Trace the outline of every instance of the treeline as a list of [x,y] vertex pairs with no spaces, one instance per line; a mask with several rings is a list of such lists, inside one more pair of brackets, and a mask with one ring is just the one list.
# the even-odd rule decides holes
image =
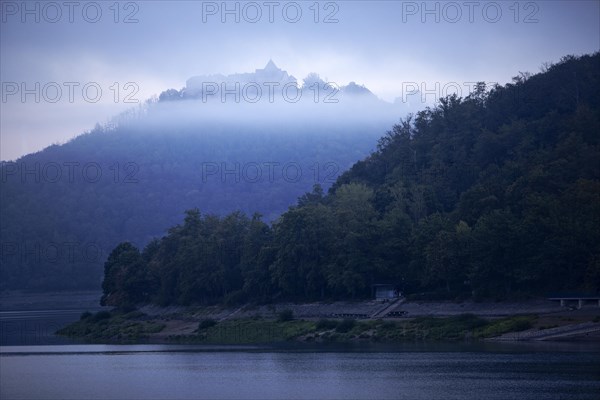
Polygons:
[[142,251],[124,242],[113,251],[105,266],[103,302],[117,306],[149,301],[164,304],[176,304],[340,298],[369,297],[373,283],[393,283],[403,292],[441,298],[509,298],[557,291],[600,290],[600,54],[578,57],[568,56],[538,75],[521,74],[510,84],[487,89],[482,83],[468,98],[446,97],[439,105],[408,117],[380,139],[376,151],[341,176],[326,196],[318,185],[269,227],[255,214],[251,219],[238,212],[222,218],[189,210],[183,224],[172,228],[166,237],[152,242]]
[[[181,114],[166,115],[159,126],[144,123],[97,128],[62,145],[53,145],[40,152],[25,156],[14,162],[0,163],[0,235],[2,239],[0,250],[0,290],[66,290],[97,289],[103,280],[103,264],[111,250],[124,239],[143,247],[153,238],[163,236],[167,228],[180,222],[185,211],[199,206],[204,212],[224,215],[239,209],[249,214],[260,212],[268,222],[273,221],[317,182],[329,188],[340,173],[371,152],[377,139],[390,122],[371,125],[371,120],[359,123],[298,119],[294,121],[280,121],[269,125],[233,118],[229,125],[207,121],[181,122]],[[162,109],[150,108],[145,118],[151,119]]]

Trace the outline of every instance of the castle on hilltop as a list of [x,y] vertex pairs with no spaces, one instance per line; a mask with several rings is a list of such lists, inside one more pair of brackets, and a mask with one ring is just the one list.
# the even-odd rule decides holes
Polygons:
[[242,86],[251,83],[261,84],[266,82],[284,85],[288,83],[297,83],[297,79],[275,65],[274,61],[270,60],[263,69],[256,69],[254,73],[243,73],[227,75],[217,74],[213,75],[197,76],[191,78],[186,81],[186,89],[187,94],[192,96],[200,94],[207,83],[215,83],[220,85],[224,83],[232,86],[238,83]]
[[298,82],[294,76],[288,75],[287,71],[281,69],[276,66],[274,62],[270,59],[265,68],[261,69],[256,69],[254,74],[239,74],[242,75],[253,75],[260,82],[278,82],[284,84],[290,82]]

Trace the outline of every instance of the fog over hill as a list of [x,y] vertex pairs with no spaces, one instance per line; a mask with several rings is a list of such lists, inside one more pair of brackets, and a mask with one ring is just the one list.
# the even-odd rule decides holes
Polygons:
[[342,174],[326,195],[319,187],[304,195],[272,225],[235,213],[217,219],[192,209],[167,235],[141,249],[122,242],[111,253],[105,267],[103,286],[105,304],[125,307],[150,301],[163,305],[297,301],[371,298],[373,285],[386,282],[415,300],[520,299],[552,293],[585,291],[600,294],[600,110],[600,53],[578,57],[568,55],[538,74],[518,74],[510,84],[488,88],[482,84],[465,99],[454,95],[440,99],[440,104],[404,119],[377,142],[377,150]]
[[325,82],[316,74],[310,74],[301,83],[270,61],[265,68],[244,74],[191,77],[182,90],[169,89],[135,109],[126,112],[62,145],[56,145],[1,165],[2,181],[2,288],[55,289],[99,287],[103,264],[109,250],[121,241],[128,240],[142,246],[180,220],[185,210],[196,207],[203,213],[223,214],[238,210],[251,214],[258,211],[266,221],[272,221],[317,183],[327,189],[342,172],[374,150],[377,140],[407,111],[379,99],[366,88],[353,82],[346,85]]

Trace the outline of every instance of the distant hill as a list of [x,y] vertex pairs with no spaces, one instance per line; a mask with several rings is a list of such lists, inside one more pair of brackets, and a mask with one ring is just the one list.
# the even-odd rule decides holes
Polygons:
[[[260,212],[268,222],[275,219],[316,183],[329,187],[339,174],[373,150],[377,139],[401,114],[389,104],[380,101],[367,89],[353,83],[347,86],[326,85],[315,73],[308,76],[303,86],[271,62],[264,68],[250,74],[191,78],[183,90],[170,89],[139,109],[118,116],[111,122],[79,136],[63,145],[53,145],[41,151],[1,165],[1,248],[0,289],[67,289],[98,288],[102,278],[102,265],[112,247],[126,239],[142,246],[180,220],[185,210],[197,207],[204,213],[224,214],[237,210],[249,213]],[[203,81],[208,89],[234,89],[238,83],[240,92],[221,98],[219,92],[203,98]],[[268,85],[276,89],[271,103],[267,89],[255,102],[248,88],[268,89]],[[293,84],[287,96],[273,81]]]

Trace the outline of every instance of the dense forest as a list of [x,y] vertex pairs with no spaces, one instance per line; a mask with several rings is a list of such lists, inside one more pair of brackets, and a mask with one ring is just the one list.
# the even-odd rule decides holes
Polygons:
[[[49,290],[98,289],[102,281],[102,266],[111,250],[125,239],[143,248],[152,238],[164,235],[167,228],[181,221],[185,210],[197,207],[208,213],[223,215],[238,210],[248,213],[260,212],[268,222],[273,221],[316,183],[328,189],[340,174],[374,150],[377,139],[397,118],[400,113],[348,115],[343,98],[338,105],[318,103],[311,108],[291,103],[288,111],[295,118],[285,118],[283,111],[269,120],[257,120],[255,109],[268,113],[270,104],[235,104],[221,112],[226,113],[222,118],[214,118],[212,105],[191,99],[172,100],[164,97],[170,92],[133,113],[127,113],[62,145],[55,145],[12,162],[0,163],[0,211],[2,244],[0,258],[0,289]],[[354,105],[363,109],[386,106],[362,87],[358,94],[345,94],[355,100]],[[320,109],[322,114],[315,118],[314,109]]]
[[580,57],[568,56],[536,75],[521,73],[507,85],[487,88],[482,84],[466,98],[451,96],[441,99],[439,105],[410,115],[379,140],[376,151],[341,175],[327,193],[317,184],[270,226],[259,216],[236,212],[221,217],[196,209],[187,210],[184,222],[170,229],[165,237],[152,241],[142,250],[124,241],[111,252],[105,265],[103,303],[120,306],[144,302],[165,304],[264,302],[282,300],[346,299],[368,297],[373,283],[393,283],[404,293],[431,298],[503,299],[544,294],[551,291],[600,291],[600,57],[599,53]]

